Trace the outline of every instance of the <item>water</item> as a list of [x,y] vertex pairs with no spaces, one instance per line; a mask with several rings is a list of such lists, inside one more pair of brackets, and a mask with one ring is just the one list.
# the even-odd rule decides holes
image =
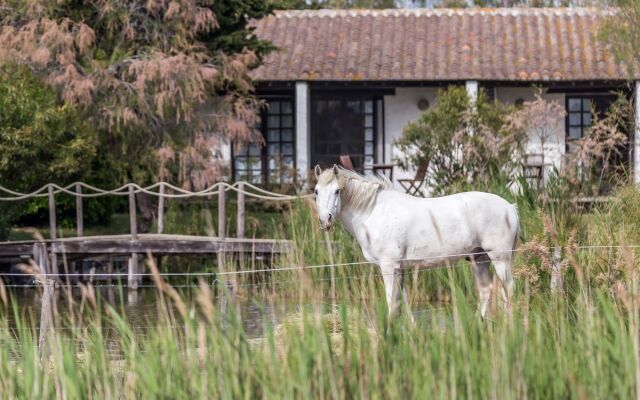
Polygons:
[[[235,300],[236,307],[240,312],[241,322],[247,338],[256,339],[264,337],[266,327],[275,327],[291,317],[298,318],[303,310],[329,314],[333,306],[330,302],[319,300],[315,303],[310,302],[300,303],[299,299],[291,297],[291,292],[271,293],[243,291]],[[160,317],[165,312],[159,307],[161,293],[155,288],[141,288],[135,292],[116,286],[95,287],[96,297],[105,321],[109,320],[106,316],[107,304],[116,309],[128,322],[132,330],[137,334],[143,335],[149,330],[159,325],[166,326],[166,320],[161,321]],[[11,300],[16,307],[23,321],[30,321],[35,328],[39,327],[42,291],[35,288],[18,288],[10,291]],[[68,323],[70,314],[67,297],[63,287],[56,291],[56,305],[59,317],[55,328],[64,340],[73,341]],[[123,354],[115,330],[107,323],[102,323],[106,349],[112,359],[120,359]],[[434,309],[442,307],[434,304],[412,304],[412,312],[417,321],[425,320]],[[74,311],[83,306],[88,312],[84,315],[90,315],[96,311],[85,301],[82,306],[83,295],[79,288],[73,288],[72,293]],[[195,306],[193,297],[197,291],[183,288],[181,294],[189,306]],[[6,313],[9,329],[17,328],[13,313]],[[221,306],[220,298],[216,298],[213,305],[219,310]],[[351,304],[348,299],[341,304],[349,308]],[[81,351],[83,344],[77,341],[78,350]],[[363,311],[354,302],[353,307]],[[175,328],[179,329],[181,323],[177,322]],[[216,317],[222,318],[221,313],[217,312]]]
[[[117,310],[129,323],[134,331],[143,331],[153,327],[159,322],[159,292],[154,288],[142,288],[135,292],[128,292],[126,288],[112,287],[95,288],[97,301],[103,305],[102,310],[107,308],[103,306],[108,304]],[[265,325],[276,326],[286,317],[300,312],[304,307],[324,307],[324,304],[301,304],[289,298],[277,296],[254,295],[250,293],[237,296],[236,303],[239,310],[243,327],[248,337],[255,338],[263,336]],[[38,323],[41,309],[41,291],[34,288],[19,288],[10,291],[11,300],[18,308],[20,314],[27,319]],[[68,301],[65,296],[64,289],[58,289],[56,304],[62,320],[69,315]],[[76,309],[81,306],[82,294],[78,288],[73,288],[72,295]],[[15,328],[15,319],[13,314],[9,312],[8,319],[9,328]],[[183,290],[184,299],[190,304],[192,292]],[[215,301],[215,307],[220,307],[221,303],[219,297]],[[90,306],[85,304],[85,308]]]

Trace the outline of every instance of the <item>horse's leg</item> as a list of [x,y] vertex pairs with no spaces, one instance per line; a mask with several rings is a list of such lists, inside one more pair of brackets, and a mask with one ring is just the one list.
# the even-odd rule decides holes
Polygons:
[[398,304],[398,299],[401,288],[402,273],[399,269],[399,264],[395,263],[389,263],[385,264],[382,264],[380,268],[384,283],[389,317],[396,311]]
[[412,324],[415,324],[415,320],[412,313],[410,304],[409,303],[407,289],[405,285],[404,284],[404,275],[401,270],[397,270],[397,272],[399,276],[398,278],[400,282],[400,286],[402,290],[402,298],[404,307],[406,307],[406,311],[408,315],[409,319]]
[[513,293],[512,264],[512,254],[506,254],[503,252],[488,252],[489,256],[493,264],[496,274],[502,285],[502,297],[505,303],[505,309],[509,306]]
[[486,315],[490,299],[492,284],[489,270],[491,261],[489,257],[486,253],[475,255],[471,260],[473,267],[473,269],[476,285],[478,289],[479,303],[479,309],[480,315],[484,318]]

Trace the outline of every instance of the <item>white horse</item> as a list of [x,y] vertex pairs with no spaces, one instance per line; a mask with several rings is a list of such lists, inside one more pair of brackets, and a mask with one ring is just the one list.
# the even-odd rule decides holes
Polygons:
[[402,286],[402,267],[427,267],[449,263],[464,258],[472,262],[476,284],[479,292],[479,312],[484,318],[488,307],[492,282],[488,266],[493,263],[496,275],[502,284],[502,296],[507,306],[511,298],[513,290],[512,275],[512,259],[518,236],[519,217],[516,207],[497,195],[479,192],[468,192],[436,198],[419,198],[393,190],[391,182],[385,178],[365,176],[335,166],[322,172],[318,165],[315,170],[318,183],[315,188],[316,202],[321,229],[328,230],[337,218],[359,243],[366,260],[379,266],[383,277],[389,314],[393,313],[398,304],[400,289],[406,303],[406,291]]

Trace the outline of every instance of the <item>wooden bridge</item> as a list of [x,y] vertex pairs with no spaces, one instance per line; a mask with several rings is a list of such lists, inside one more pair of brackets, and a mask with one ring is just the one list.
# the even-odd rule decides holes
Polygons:
[[[24,262],[32,259],[39,267],[42,274],[59,275],[59,262],[64,257],[67,261],[89,259],[104,256],[111,257],[125,255],[128,259],[128,286],[134,290],[139,286],[140,278],[138,262],[139,255],[151,254],[155,256],[172,255],[216,255],[219,268],[223,264],[226,256],[270,257],[291,251],[291,243],[285,240],[265,239],[248,239],[244,237],[245,211],[245,196],[274,201],[290,201],[300,197],[269,192],[244,181],[231,184],[221,182],[202,191],[196,192],[188,191],[162,182],[146,187],[131,183],[113,190],[104,190],[82,183],[77,183],[64,187],[53,184],[46,185],[32,193],[24,194],[0,187],[9,196],[0,197],[0,201],[17,201],[46,196],[49,200],[50,239],[0,242],[0,262],[11,263]],[[218,234],[214,236],[201,236],[165,234],[163,221],[164,217],[165,199],[198,197],[201,196],[218,196]],[[108,195],[126,195],[129,199],[130,232],[126,234],[99,236],[84,236],[83,198],[98,197]],[[57,238],[56,205],[55,196],[61,193],[76,197],[76,236],[68,238]],[[158,208],[157,233],[138,233],[135,195],[141,193],[158,197]],[[235,191],[237,195],[237,238],[227,238],[225,204],[227,191]]]

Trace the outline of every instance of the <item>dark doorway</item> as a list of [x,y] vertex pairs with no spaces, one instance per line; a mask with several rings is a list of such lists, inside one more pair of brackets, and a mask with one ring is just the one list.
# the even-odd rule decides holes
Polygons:
[[374,162],[376,122],[375,101],[373,97],[318,97],[311,98],[311,157],[312,165],[318,164],[324,168],[338,163],[340,155],[349,155],[356,170],[362,172],[369,169]]

